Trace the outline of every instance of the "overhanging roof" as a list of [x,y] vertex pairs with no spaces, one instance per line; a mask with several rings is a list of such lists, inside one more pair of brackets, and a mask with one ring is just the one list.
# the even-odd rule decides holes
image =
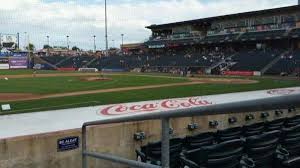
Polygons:
[[234,14],[226,15],[211,17],[198,19],[185,21],[179,22],[170,23],[157,25],[151,25],[146,27],[146,28],[151,29],[156,29],[169,28],[175,26],[185,25],[190,24],[200,24],[204,25],[208,23],[210,23],[214,21],[228,19],[245,17],[249,17],[257,15],[271,14],[278,13],[293,11],[299,11],[300,9],[300,5],[293,5],[295,6],[290,6],[278,8],[269,9],[263,10],[246,12],[242,13],[238,13]]

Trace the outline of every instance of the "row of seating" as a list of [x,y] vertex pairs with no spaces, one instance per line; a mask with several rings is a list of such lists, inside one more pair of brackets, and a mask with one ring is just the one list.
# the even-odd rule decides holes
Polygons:
[[[299,161],[297,157],[300,153],[300,116],[296,116],[292,118],[284,118],[268,122],[257,123],[240,127],[229,128],[224,130],[219,130],[216,132],[207,132],[192,136],[188,136],[184,138],[175,138],[170,140],[170,167],[175,168],[184,167],[197,168],[201,167],[214,168],[257,167],[291,167],[296,167],[293,165]],[[138,150],[136,150],[138,161],[146,162],[157,165],[161,164],[160,160],[161,156],[161,142],[156,142],[154,143],[149,143]]]

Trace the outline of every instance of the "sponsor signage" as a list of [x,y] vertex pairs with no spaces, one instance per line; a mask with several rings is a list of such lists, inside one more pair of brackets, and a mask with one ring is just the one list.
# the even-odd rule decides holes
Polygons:
[[223,75],[227,75],[242,76],[254,76],[254,72],[252,71],[223,71]]
[[27,57],[10,57],[9,60],[9,65],[11,69],[23,69],[27,68]]
[[12,56],[15,57],[27,57],[28,54],[24,52],[20,53],[13,53]]
[[122,114],[126,114],[144,112],[166,111],[176,109],[189,108],[203,106],[211,105],[213,104],[210,100],[203,99],[200,97],[193,97],[191,98],[175,99],[159,101],[157,102],[139,103],[135,104],[131,104],[115,105],[109,106],[103,109],[99,112],[100,115],[111,116],[119,115]]
[[0,69],[9,69],[9,64],[0,64]]
[[163,44],[159,45],[151,45],[147,46],[150,48],[165,48],[165,45]]
[[77,136],[73,136],[75,137],[67,137],[60,139],[57,140],[57,151],[60,152],[72,150],[79,148],[79,137]]
[[9,59],[7,58],[0,58],[0,64],[8,64],[9,63]]

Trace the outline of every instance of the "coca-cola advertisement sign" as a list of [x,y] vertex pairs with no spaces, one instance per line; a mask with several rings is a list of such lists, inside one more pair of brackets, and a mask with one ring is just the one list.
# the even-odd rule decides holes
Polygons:
[[297,90],[291,89],[273,89],[275,90],[271,90],[267,92],[268,94],[275,95],[288,95],[296,91]]
[[110,116],[122,115],[136,113],[148,112],[167,111],[177,109],[190,108],[195,107],[212,105],[214,103],[200,97],[193,97],[191,98],[175,99],[169,100],[165,100],[149,102],[140,103],[120,104],[108,106],[102,109],[98,112],[99,115]]

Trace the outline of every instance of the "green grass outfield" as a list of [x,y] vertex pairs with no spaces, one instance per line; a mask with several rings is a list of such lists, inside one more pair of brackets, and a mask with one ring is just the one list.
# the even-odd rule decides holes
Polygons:
[[110,79],[106,81],[83,81],[80,79],[84,77],[50,77],[28,78],[18,78],[6,80],[0,78],[0,93],[22,93],[45,94],[63,93],[70,92],[91,90],[107,89],[127,87],[153,85],[175,83],[188,82],[188,79],[182,78],[172,78],[149,76],[123,75],[107,75],[109,76],[104,76]]
[[[0,75],[17,75],[32,74],[34,70],[29,69],[25,69],[19,70],[19,69],[17,70],[0,70]],[[63,71],[47,70],[37,70],[37,73],[40,74],[58,73],[73,73],[75,72],[67,71]]]
[[238,85],[226,84],[201,84],[186,86],[181,86],[167,87],[151,89],[138,90],[132,91],[126,91],[106,93],[93,94],[58,98],[53,98],[38,100],[15,102],[11,103],[12,111],[5,113],[0,113],[0,115],[7,114],[41,111],[59,109],[79,107],[99,105],[118,103],[132,102],[141,101],[183,97],[194,96],[208,95],[226,93],[248,91],[268,89],[288,87],[300,86],[300,81],[292,80],[275,79],[263,78],[253,78],[259,81],[259,83],[251,84]]

